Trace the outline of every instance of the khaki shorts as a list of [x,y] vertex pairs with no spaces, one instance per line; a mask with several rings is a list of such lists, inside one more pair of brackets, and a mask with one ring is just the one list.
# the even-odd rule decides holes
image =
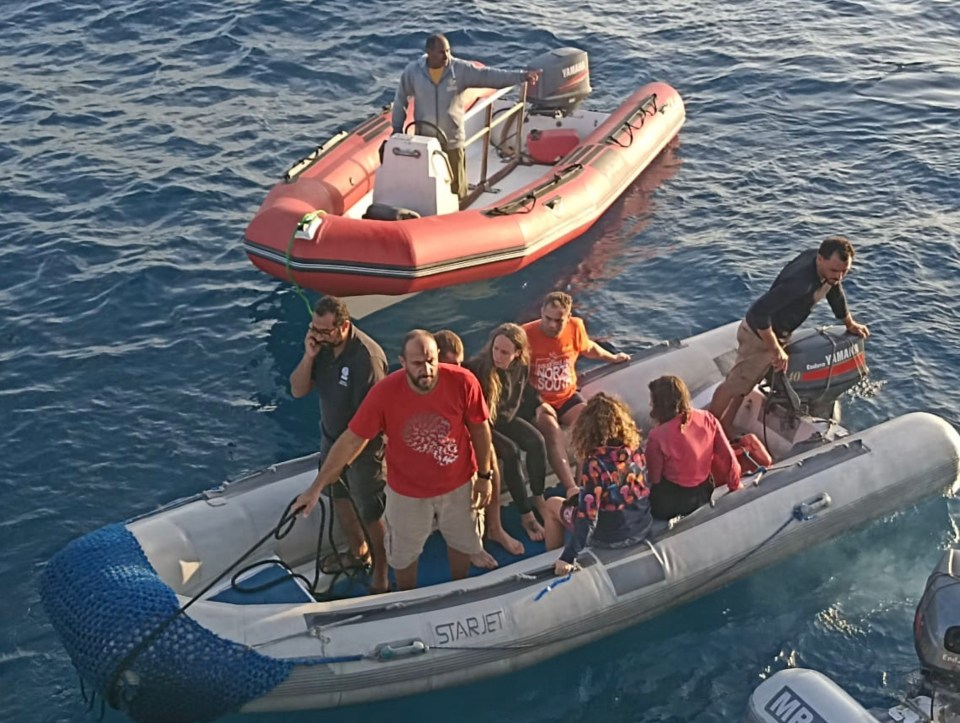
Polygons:
[[387,533],[385,545],[388,564],[395,569],[405,569],[418,560],[425,542],[433,530],[435,520],[443,538],[449,548],[467,555],[475,555],[483,550],[477,523],[477,515],[471,504],[472,480],[447,493],[431,498],[415,498],[402,495],[387,486],[385,518]]
[[771,367],[772,353],[766,343],[743,321],[738,328],[736,337],[738,344],[736,359],[726,378],[727,389],[734,395],[747,395],[760,381]]

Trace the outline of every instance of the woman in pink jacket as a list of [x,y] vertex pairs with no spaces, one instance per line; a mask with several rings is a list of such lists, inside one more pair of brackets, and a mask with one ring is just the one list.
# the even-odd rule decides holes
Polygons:
[[[692,408],[688,389],[682,379],[669,375],[650,381],[651,418],[657,424],[649,433],[646,448],[647,476],[652,514],[655,519],[667,520],[680,515],[687,515],[710,500],[714,487],[725,484],[731,492],[740,488],[740,468],[730,444],[714,415],[707,411]],[[710,472],[716,459],[716,469],[729,470],[725,479],[714,480]]]

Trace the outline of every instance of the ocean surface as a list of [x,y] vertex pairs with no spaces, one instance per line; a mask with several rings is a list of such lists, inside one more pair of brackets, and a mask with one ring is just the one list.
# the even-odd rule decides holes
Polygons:
[[[688,120],[677,142],[584,237],[515,276],[417,296],[362,323],[394,355],[403,332],[415,326],[454,327],[472,350],[499,321],[532,319],[543,292],[568,289],[593,336],[636,350],[662,338],[686,336],[738,318],[790,257],[832,233],[847,233],[859,252],[846,288],[856,317],[873,329],[867,355],[882,392],[847,406],[847,426],[858,429],[911,410],[931,410],[960,425],[958,322],[960,313],[960,6],[951,0],[785,0],[702,3],[589,1],[575,6],[466,0],[433,11],[404,2],[194,2],[10,0],[0,24],[0,579],[0,721],[88,721],[73,669],[39,602],[38,577],[46,561],[72,538],[278,461],[313,451],[317,441],[316,399],[292,400],[286,378],[300,357],[306,311],[291,287],[255,271],[240,248],[244,228],[269,188],[294,160],[391,99],[401,67],[418,54],[427,31],[446,30],[457,55],[511,68],[551,48],[574,45],[590,52],[594,108],[611,108],[638,85],[659,78],[676,86],[686,101]],[[928,573],[946,547],[958,543],[959,503],[939,498],[893,515],[617,636],[515,675],[430,695],[333,712],[254,717],[257,723],[386,719],[423,721],[730,721],[742,716],[749,694],[767,675],[788,666],[814,667],[830,676],[867,706],[893,705],[915,667],[910,621]]]

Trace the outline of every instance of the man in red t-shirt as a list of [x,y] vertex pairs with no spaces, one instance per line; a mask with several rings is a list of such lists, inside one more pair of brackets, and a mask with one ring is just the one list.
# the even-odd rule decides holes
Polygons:
[[571,316],[572,298],[564,292],[555,291],[546,295],[541,306],[541,318],[523,325],[530,348],[530,368],[529,383],[536,388],[552,414],[538,414],[534,422],[544,437],[551,466],[568,492],[579,489],[573,479],[566,451],[566,442],[559,426],[571,427],[585,406],[586,400],[577,390],[576,362],[580,355],[613,363],[627,362],[631,357],[625,353],[611,353],[589,338],[582,319]]
[[484,569],[498,566],[494,558],[484,551],[476,522],[476,509],[481,509],[490,501],[492,485],[489,453],[492,443],[488,422],[489,415],[479,383],[468,370],[438,362],[437,343],[429,332],[414,329],[405,336],[400,362],[403,368],[387,376],[370,390],[347,427],[333,446],[312,485],[294,501],[292,509],[310,514],[324,488],[337,480],[343,470],[373,438],[382,432],[386,438],[387,491],[385,516],[387,528],[386,551],[389,564],[395,571],[399,590],[416,588],[418,559],[435,519],[447,546],[452,578],[466,578],[471,563]]

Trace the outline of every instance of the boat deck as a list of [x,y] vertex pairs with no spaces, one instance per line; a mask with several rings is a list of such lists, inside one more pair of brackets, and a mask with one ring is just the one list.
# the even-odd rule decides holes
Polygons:
[[[475,142],[467,148],[466,160],[468,181],[472,191],[481,183],[484,151],[486,147],[487,167],[486,178],[493,178],[510,166],[512,156],[508,153],[514,144],[516,126],[508,121],[491,130],[491,143],[486,146],[481,142]],[[535,162],[525,159],[483,193],[479,194],[467,208],[472,209],[481,209],[493,206],[517,191],[543,178],[554,165]],[[609,116],[606,112],[579,110],[563,118],[541,115],[529,115],[524,118],[523,136],[534,130],[567,129],[576,131],[581,141],[585,138]],[[467,136],[472,136],[484,127],[484,110],[488,104],[484,103],[468,114],[465,124]],[[345,217],[360,219],[372,202],[372,191],[343,213]],[[490,105],[493,109],[494,118],[511,107],[513,102],[501,99],[505,91],[493,95]]]

